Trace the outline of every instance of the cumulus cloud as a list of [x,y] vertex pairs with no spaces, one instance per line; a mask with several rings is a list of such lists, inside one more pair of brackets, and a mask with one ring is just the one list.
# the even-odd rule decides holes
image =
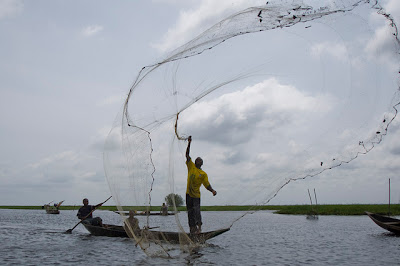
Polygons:
[[372,58],[383,64],[388,64],[392,69],[396,69],[397,63],[393,57],[393,52],[395,48],[395,45],[393,37],[386,27],[377,29],[375,33],[373,38],[367,43],[365,50],[369,55]]
[[[365,47],[365,51],[371,59],[373,59],[382,64],[386,64],[391,69],[397,70],[398,58],[393,58],[394,50],[397,49],[397,43],[393,37],[394,29],[390,31],[387,26],[383,26],[376,29],[373,37],[367,42]],[[400,17],[396,15],[400,13],[400,2],[395,0],[390,0],[385,7],[385,11],[389,14],[394,14],[393,18],[395,21],[399,21]],[[375,19],[377,15],[375,14],[371,17],[371,21]],[[389,21],[385,22],[389,24]]]
[[0,0],[0,19],[14,16],[19,13],[22,12],[23,8],[23,2],[19,0]]
[[305,114],[325,112],[329,110],[334,102],[328,96],[313,96],[307,95],[292,86],[281,84],[275,78],[271,78],[255,85],[247,87],[243,90],[225,94],[215,99],[194,104],[190,109],[190,118],[183,116],[183,124],[189,128],[201,139],[205,139],[224,144],[237,144],[246,142],[251,137],[254,132],[262,130],[268,130],[288,124],[296,125]]
[[169,29],[160,42],[151,45],[160,52],[164,52],[178,47],[199,34],[228,15],[239,11],[250,6],[263,4],[264,2],[257,0],[216,1],[212,0],[202,0],[196,8],[186,10],[182,10],[176,23],[173,27]]
[[103,27],[99,25],[91,25],[86,27],[82,30],[82,34],[87,37],[89,37],[93,36],[97,34],[103,30]]
[[389,14],[390,13],[395,20],[398,21],[400,20],[400,2],[397,0],[389,0],[385,7],[385,8]]

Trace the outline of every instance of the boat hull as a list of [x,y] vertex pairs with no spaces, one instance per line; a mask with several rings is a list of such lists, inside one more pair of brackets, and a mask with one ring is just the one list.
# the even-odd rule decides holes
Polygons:
[[[88,224],[83,224],[86,229],[93,235],[97,236],[120,237],[129,237],[125,230],[123,226],[103,224],[103,226],[95,226]],[[178,243],[181,238],[185,237],[185,234],[180,232],[167,232],[148,230],[142,230],[141,233],[146,235],[146,238],[156,241],[167,241],[173,243]],[[213,238],[230,230],[230,228],[225,228],[219,230],[211,231],[198,234],[186,234],[192,241],[199,242],[204,242],[209,239]]]
[[384,229],[396,234],[400,235],[400,220],[398,219],[392,218],[390,217],[377,214],[368,212],[365,212],[371,219],[373,221],[379,226]]
[[46,210],[46,213],[49,214],[60,214],[60,211],[59,210],[55,210],[49,209],[51,210]]

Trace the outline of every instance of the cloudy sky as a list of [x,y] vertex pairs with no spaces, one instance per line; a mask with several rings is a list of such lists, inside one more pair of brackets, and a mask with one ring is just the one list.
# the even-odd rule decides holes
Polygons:
[[[1,145],[0,162],[0,205],[37,205],[64,200],[67,205],[81,204],[82,198],[88,197],[91,203],[103,202],[110,194],[103,166],[104,142],[139,70],[143,67],[164,58],[167,53],[188,41],[227,16],[252,5],[263,5],[265,1],[197,1],[175,0],[133,1],[24,1],[0,0],[0,56]],[[182,130],[194,136],[193,151],[204,155],[205,168],[215,189],[220,192],[215,198],[204,190],[204,204],[228,204],[237,190],[226,188],[229,183],[217,169],[229,170],[248,167],[249,179],[241,182],[254,183],[253,190],[259,183],[259,172],[251,173],[252,163],[267,162],[277,169],[285,169],[286,158],[266,152],[257,154],[256,161],[246,162],[243,157],[255,143],[244,140],[262,138],[253,127],[269,130],[276,128],[277,121],[298,121],[286,124],[276,134],[295,131],[305,138],[307,131],[302,135],[302,119],[313,120],[314,125],[322,122],[316,114],[329,112],[331,106],[338,105],[337,99],[328,93],[306,94],[280,77],[294,77],[298,67],[285,72],[276,64],[276,69],[262,69],[271,72],[268,78],[228,94],[210,97],[192,106],[191,113],[201,115],[190,119],[183,116],[184,126]],[[343,167],[300,181],[292,182],[281,190],[269,204],[304,204],[309,202],[307,190],[316,188],[319,203],[388,203],[388,178],[392,184],[392,202],[400,203],[400,179],[398,175],[400,163],[400,119],[395,119],[382,143],[366,155]],[[389,69],[396,67],[385,49],[387,36],[378,21],[365,44],[365,51],[376,58]],[[314,45],[307,45],[311,59],[329,55],[346,60],[350,58],[342,47],[332,42],[320,42]],[[229,139],[223,135],[211,134],[192,120],[208,123],[212,120],[215,132],[230,127],[242,132]],[[395,0],[388,0],[381,3],[396,21],[400,21],[400,3]],[[248,123],[253,119],[259,121],[257,107],[272,106],[266,124]],[[391,100],[375,92],[366,92],[370,98],[389,108]],[[270,190],[262,181],[258,191],[249,191],[240,202],[246,203],[253,193],[268,194]],[[161,205],[166,191],[153,194],[153,205]],[[380,104],[376,111],[361,117],[373,119],[382,114]],[[175,192],[184,196],[185,182],[177,182]],[[213,156],[196,147],[196,137],[200,144],[213,152]],[[245,110],[238,109],[238,99],[246,99]],[[347,112],[356,114],[357,107],[345,105]],[[324,77],[320,82],[334,84],[338,81]],[[260,97],[264,88],[270,88],[268,97]],[[254,114],[245,120],[237,119],[242,114]],[[349,98],[363,93],[346,91]],[[310,42],[315,39],[305,33],[302,37]],[[357,69],[357,57],[351,57],[352,64]],[[295,151],[297,143],[293,141],[287,144]],[[304,143],[318,145],[318,138]],[[329,137],[330,132],[324,131],[317,134]],[[356,80],[360,78],[355,71],[351,76]],[[304,67],[301,71],[319,71]],[[347,71],[341,74],[346,83]],[[346,128],[339,133],[345,138]],[[238,147],[237,151],[226,148],[233,146]],[[373,126],[362,130],[376,130]],[[307,152],[318,151],[308,147]],[[185,148],[186,143],[181,143],[181,150]],[[288,30],[291,37],[297,34]],[[318,78],[326,72],[317,73]],[[362,77],[368,83],[369,77]],[[326,91],[332,91],[327,84]],[[324,130],[333,129],[327,125]],[[290,134],[284,139],[291,140]],[[369,19],[374,23],[374,16]]]

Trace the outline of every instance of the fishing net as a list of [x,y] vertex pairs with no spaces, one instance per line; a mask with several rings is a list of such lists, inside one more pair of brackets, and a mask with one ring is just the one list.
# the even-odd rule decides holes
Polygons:
[[[399,102],[399,43],[397,29],[392,18],[374,1],[338,1],[269,1],[260,6],[248,8],[224,19],[197,37],[170,53],[157,63],[143,67],[134,81],[122,109],[117,117],[105,144],[104,162],[107,179],[114,200],[121,214],[142,206],[141,210],[154,211],[150,206],[161,206],[166,195],[173,193],[185,198],[187,174],[185,153],[188,135],[193,137],[190,155],[193,159],[199,156],[204,160],[203,170],[208,174],[210,183],[218,193],[215,197],[202,187],[201,205],[265,205],[286,185],[295,180],[312,177],[350,162],[373,149],[383,138],[396,115]],[[175,215],[136,215],[140,229],[127,225],[126,229],[134,241],[149,255],[174,256],[182,250],[189,251],[203,242],[190,236],[186,211],[179,212],[173,203],[168,209]],[[231,227],[241,216],[227,219],[221,214],[207,214],[203,214],[203,232]],[[177,232],[174,237],[162,232]]]

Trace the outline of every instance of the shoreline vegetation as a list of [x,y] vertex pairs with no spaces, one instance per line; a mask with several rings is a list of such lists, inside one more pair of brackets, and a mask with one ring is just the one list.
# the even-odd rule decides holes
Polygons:
[[[201,206],[201,211],[251,211],[268,210],[273,211],[278,214],[305,215],[316,213],[318,215],[365,215],[364,211],[385,215],[389,214],[389,204],[350,204],[348,205],[319,205],[315,206],[305,205],[251,205],[242,206],[244,205],[226,206]],[[43,209],[42,206],[0,206],[0,209]],[[400,215],[400,204],[390,204],[390,215]],[[78,210],[82,205],[67,205],[59,207],[59,210]],[[128,206],[123,208],[126,210],[135,210],[139,212],[144,211],[146,208],[142,206]],[[116,206],[102,206],[98,209],[102,210],[117,211]],[[162,206],[152,206],[150,209],[151,212],[159,212]],[[181,206],[176,209],[179,211],[186,211],[186,206]],[[173,211],[171,207],[168,211]]]

